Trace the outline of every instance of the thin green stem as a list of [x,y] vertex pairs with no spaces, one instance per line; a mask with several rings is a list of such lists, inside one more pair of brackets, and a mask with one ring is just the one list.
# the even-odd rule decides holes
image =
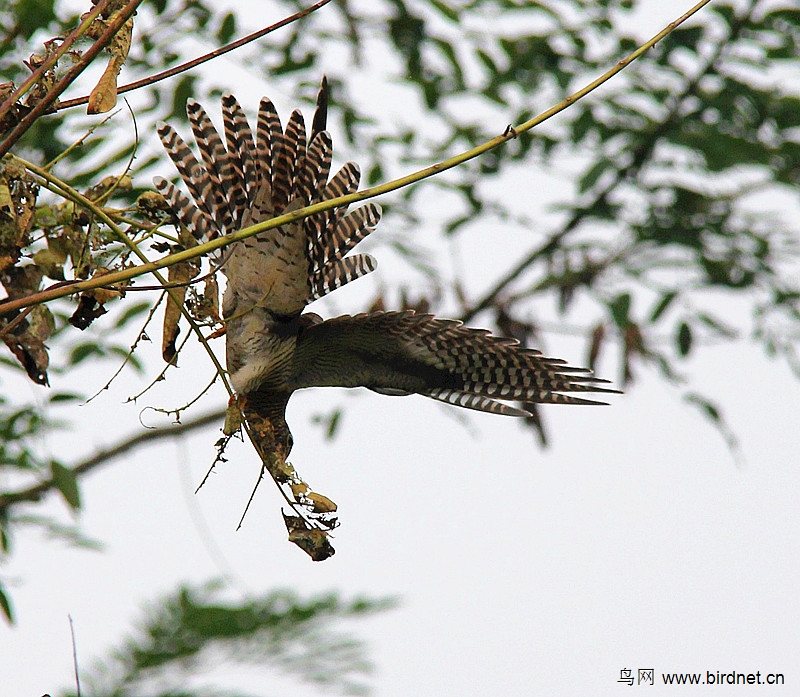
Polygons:
[[[16,157],[26,168],[46,181],[66,198],[89,210],[107,225],[117,239],[128,247],[144,264],[133,268],[137,270],[152,263],[135,242],[131,240],[103,209],[94,202],[84,196],[48,171]],[[194,319],[185,307],[177,288],[171,286],[168,281],[156,268],[151,272],[169,295],[171,301],[175,303],[199,340],[203,345],[219,374],[228,392],[232,397],[233,391],[228,382],[223,368]],[[117,282],[110,279],[115,273],[110,273],[98,277],[107,280],[98,285],[112,285]]]

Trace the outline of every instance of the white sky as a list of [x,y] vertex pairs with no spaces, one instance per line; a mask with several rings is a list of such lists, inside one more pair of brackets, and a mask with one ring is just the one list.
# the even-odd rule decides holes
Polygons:
[[[344,595],[400,596],[400,608],[349,627],[367,641],[378,671],[373,681],[376,695],[545,695],[675,694],[680,687],[627,687],[616,682],[621,668],[654,668],[656,672],[783,672],[787,686],[772,691],[789,695],[800,678],[800,569],[796,555],[800,541],[799,389],[786,365],[766,360],[758,348],[745,344],[707,349],[684,367],[699,392],[715,397],[741,442],[745,465],[737,468],[719,435],[662,382],[640,369],[637,385],[607,408],[545,408],[553,448],[543,453],[517,421],[489,415],[470,416],[468,431],[443,406],[422,398],[391,398],[333,390],[307,391],[292,398],[289,417],[296,443],[291,459],[309,483],[338,503],[342,525],[334,541],[336,556],[317,565],[285,540],[278,494],[268,483],[260,489],[242,530],[234,530],[259,467],[250,447],[238,446],[196,497],[192,492],[213,458],[214,428],[180,443],[144,449],[83,481],[82,530],[108,544],[103,554],[72,550],[30,534],[19,537],[3,578],[10,579],[18,623],[13,629],[0,625],[0,697],[27,697],[57,693],[72,684],[72,652],[67,614],[74,619],[80,663],[87,667],[119,641],[140,616],[140,607],[181,582],[200,582],[228,573],[236,578],[232,593],[259,594],[284,586],[305,594],[337,589]],[[119,404],[133,389],[134,379],[123,378],[115,390],[78,410],[76,433],[50,444],[60,453],[88,454],[139,428],[139,407]],[[251,672],[217,682],[266,694],[317,694],[269,675],[255,679]],[[331,444],[309,421],[309,414],[347,407],[338,437]],[[189,361],[149,403],[170,406],[169,388],[197,379]],[[584,351],[576,342],[550,343],[547,352],[580,363]],[[339,311],[357,311],[361,289],[336,298]],[[64,504],[53,495],[36,512],[64,517]],[[653,33],[664,23],[651,17],[642,34]],[[75,377],[102,386],[107,374]],[[737,687],[735,694],[749,694],[764,688]],[[210,548],[222,549],[223,563]],[[611,361],[606,376],[616,378]]]

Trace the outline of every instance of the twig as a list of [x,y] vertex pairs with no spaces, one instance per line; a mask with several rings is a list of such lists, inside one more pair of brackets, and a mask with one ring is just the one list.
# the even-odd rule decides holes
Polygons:
[[78,665],[77,647],[76,643],[73,619],[71,615],[68,615],[73,653],[73,664],[76,683],[76,693],[77,697],[81,697],[81,690]]
[[[149,77],[119,87],[117,91],[120,94],[154,84],[174,76],[241,47],[291,23],[301,19],[328,4],[332,0],[321,0],[313,5],[273,24],[217,49],[209,53]],[[58,110],[74,107],[88,102],[89,95],[81,97],[59,103]]]
[[[110,448],[102,450],[86,460],[72,467],[70,471],[76,478],[112,461],[131,450],[150,443],[167,438],[175,438],[205,427],[214,423],[220,423],[225,417],[225,410],[217,410],[178,425],[153,429],[144,430]],[[39,501],[50,491],[57,487],[53,478],[49,478],[29,488],[0,495],[0,516],[5,516],[10,508],[21,503]]]
[[135,350],[146,335],[146,330],[152,320],[166,293],[162,292],[158,299],[152,306],[149,311],[146,319],[138,333],[134,342],[130,347],[122,363],[103,387],[102,387],[85,401],[85,405],[89,403],[99,396],[102,392],[109,389],[111,384],[122,371],[132,357]]
[[39,102],[25,115],[0,144],[0,157],[6,154],[39,117],[46,112],[62,92],[67,89],[88,66],[92,62],[99,52],[107,46],[123,25],[134,13],[143,0],[130,0],[130,3],[117,13],[115,13],[107,28],[97,40],[85,51],[77,64],[64,75],[49,91],[46,97]]
[[89,28],[92,23],[107,7],[112,0],[102,0],[85,16],[83,20],[70,34],[66,36],[57,49],[40,65],[26,79],[6,100],[0,107],[0,119],[5,116],[18,100],[49,70],[55,67],[58,61]]

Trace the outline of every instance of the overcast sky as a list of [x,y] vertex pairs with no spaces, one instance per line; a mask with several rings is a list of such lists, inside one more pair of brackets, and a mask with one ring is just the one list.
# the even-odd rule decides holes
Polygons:
[[[378,696],[439,695],[542,695],[673,694],[681,688],[627,686],[617,683],[622,668],[675,672],[783,672],[787,683],[773,692],[789,695],[800,680],[800,567],[800,467],[800,389],[786,365],[766,359],[756,346],[709,347],[684,366],[696,389],[720,403],[741,444],[742,463],[737,465],[719,434],[679,399],[679,393],[642,369],[635,387],[605,408],[544,408],[553,447],[540,451],[531,434],[515,419],[469,413],[466,427],[448,407],[420,397],[398,398],[336,390],[309,390],[292,398],[288,418],[296,440],[291,460],[307,481],[340,505],[335,557],[317,565],[285,540],[278,492],[268,483],[261,487],[241,530],[235,529],[259,468],[250,446],[238,445],[197,496],[193,492],[214,456],[215,428],[182,441],[141,450],[83,482],[82,530],[107,544],[103,553],[73,550],[31,534],[21,536],[3,578],[11,580],[18,625],[0,628],[0,697],[32,697],[72,685],[72,649],[67,615],[73,618],[81,664],[88,666],[118,642],[140,616],[141,606],[183,582],[197,583],[225,575],[232,579],[231,595],[260,594],[284,586],[305,594],[338,589],[343,595],[398,596],[401,607],[348,627],[367,641],[378,670],[373,681]],[[123,376],[111,392],[77,410],[75,432],[56,436],[46,445],[70,463],[116,441],[119,434],[136,433],[143,404],[179,405],[171,390],[188,394],[208,368],[190,357],[173,379],[137,407],[120,403],[141,385],[136,376]],[[270,694],[317,694],[271,675],[249,673],[217,683]],[[335,298],[337,311],[359,312],[375,286],[355,284]],[[337,438],[330,443],[309,416],[346,408]],[[581,343],[554,336],[546,351],[580,365],[585,353]],[[58,497],[51,496],[35,512],[70,519]],[[73,378],[100,388],[107,378],[81,370]],[[493,229],[493,253],[505,243],[511,260],[514,241]],[[209,409],[226,402],[221,389],[203,403]],[[656,33],[663,23],[651,18],[641,35]],[[616,379],[616,362],[609,356],[605,376]],[[276,96],[282,114],[295,106]],[[257,98],[247,94],[246,108],[252,112]],[[462,256],[477,246],[465,240]],[[24,386],[40,399],[40,387]]]

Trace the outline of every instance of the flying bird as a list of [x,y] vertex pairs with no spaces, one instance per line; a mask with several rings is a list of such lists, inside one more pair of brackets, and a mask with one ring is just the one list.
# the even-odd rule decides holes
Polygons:
[[[228,279],[222,306],[226,335],[227,372],[248,417],[257,416],[270,424],[276,444],[285,459],[292,447],[292,437],[285,419],[286,405],[293,392],[301,388],[329,386],[364,387],[385,395],[421,395],[460,407],[509,416],[530,416],[529,412],[506,402],[565,404],[602,404],[575,394],[616,392],[590,372],[521,345],[516,340],[494,336],[487,330],[468,328],[458,322],[408,310],[347,315],[326,320],[305,310],[309,303],[376,269],[376,261],[368,254],[350,254],[354,247],[374,230],[382,215],[377,205],[369,203],[349,212],[344,206],[271,229],[222,248],[213,261]],[[300,112],[294,110],[284,128],[272,102],[265,98],[260,102],[255,137],[238,102],[231,94],[221,97],[224,141],[199,103],[189,99],[186,108],[201,160],[170,125],[159,123],[158,134],[192,198],[161,177],[154,181],[176,217],[201,243],[306,206],[358,191],[360,167],[350,161],[331,177],[332,139],[326,129],[328,92],[324,78],[309,131]]]

